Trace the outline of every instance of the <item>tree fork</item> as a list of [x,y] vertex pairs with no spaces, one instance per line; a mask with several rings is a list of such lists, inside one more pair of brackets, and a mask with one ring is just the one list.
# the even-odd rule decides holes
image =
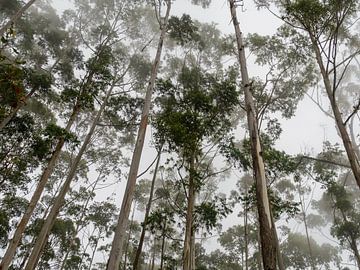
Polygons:
[[261,245],[263,265],[265,270],[276,270],[276,248],[274,232],[275,228],[272,226],[270,208],[265,175],[265,168],[262,156],[261,155],[261,148],[257,122],[255,112],[255,108],[251,91],[251,83],[250,83],[247,69],[245,52],[242,39],[242,35],[236,13],[236,7],[235,0],[229,0],[231,15],[235,31],[238,51],[238,59],[240,67],[242,82],[245,98],[245,102],[251,145],[251,151],[253,166],[254,177],[256,185],[256,195],[260,229]]
[[125,233],[131,205],[133,199],[139,165],[143,147],[146,131],[151,102],[151,98],[160,63],[162,49],[167,27],[171,6],[171,0],[166,0],[167,7],[166,14],[164,19],[164,23],[160,24],[161,32],[157,50],[152,69],[150,80],[147,89],[145,97],[143,110],[140,125],[134,150],[130,167],[129,175],[120,212],[110,253],[106,269],[109,270],[118,270],[120,266],[120,261],[123,250],[123,245],[125,238]]

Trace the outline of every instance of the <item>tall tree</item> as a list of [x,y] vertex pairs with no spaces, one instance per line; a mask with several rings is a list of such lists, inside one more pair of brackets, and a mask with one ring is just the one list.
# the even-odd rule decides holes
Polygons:
[[245,97],[245,103],[248,122],[248,126],[251,142],[251,153],[253,165],[253,169],[256,186],[257,208],[259,217],[262,255],[264,270],[276,270],[276,241],[274,233],[275,228],[272,226],[267,184],[265,177],[265,168],[262,156],[262,152],[259,135],[258,126],[253,98],[251,91],[251,83],[249,79],[246,62],[245,50],[243,44],[242,35],[236,13],[236,1],[232,0],[229,0],[231,14],[236,36],[238,58],[240,66],[241,72],[242,85]]
[[[171,8],[171,0],[167,0],[165,1],[167,8],[163,21],[159,21],[161,31],[157,51],[152,68],[150,80],[147,88],[142,115],[132,159],[130,167],[129,176],[126,187],[117,225],[115,231],[115,233],[107,266],[107,270],[115,270],[119,269],[123,246],[125,239],[125,234],[127,223],[134,194],[134,190],[136,185],[136,180],[141,156],[145,137],[151,102],[151,98],[160,63],[162,50],[167,28],[167,26]],[[161,16],[156,9],[156,11],[159,17]]]
[[[340,56],[340,49],[352,40],[351,33],[352,28],[355,24],[359,8],[357,1],[348,1],[340,3],[336,1],[308,1],[304,0],[298,1],[273,1],[280,6],[283,15],[280,17],[287,23],[300,31],[304,31],[308,36],[316,60],[320,71],[326,94],[329,100],[333,115],[343,143],[353,174],[360,189],[360,164],[352,141],[347,128],[349,121],[360,109],[360,99],[354,104],[352,112],[344,118],[338,102],[338,94],[341,90],[341,83],[348,71],[348,67],[352,61],[360,52],[357,48],[348,55],[344,57]],[[268,6],[268,1],[258,1],[264,5]]]
[[117,78],[107,92],[102,104],[99,110],[96,114],[94,118],[93,122],[85,139],[77,155],[72,164],[67,177],[62,187],[60,192],[57,197],[46,219],[38,236],[32,251],[28,258],[28,262],[24,270],[31,270],[35,268],[40,257],[41,251],[54,224],[60,209],[63,204],[65,196],[70,188],[70,185],[76,173],[76,171],[84,153],[92,137],[96,127],[102,114],[105,109],[108,100],[118,80]]

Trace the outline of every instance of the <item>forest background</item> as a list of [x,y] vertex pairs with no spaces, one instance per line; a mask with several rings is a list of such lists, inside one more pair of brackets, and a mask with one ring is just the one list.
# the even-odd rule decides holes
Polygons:
[[[360,256],[357,248],[360,236],[359,191],[353,175],[355,171],[344,150],[339,129],[335,122],[316,61],[316,55],[298,18],[305,18],[325,39],[318,43],[330,50],[320,52],[328,58],[328,73],[334,84],[334,92],[352,142],[357,164],[359,164],[359,118],[360,96],[359,84],[357,1],[263,1],[173,1],[68,1],[39,1],[34,3],[12,24],[1,33],[1,101],[0,234],[2,269],[136,269],[327,269],[360,269]],[[264,159],[271,218],[277,232],[266,241],[257,204],[260,200],[253,178],[254,157],[248,131],[247,102],[241,91],[248,85],[242,82],[244,62],[237,58],[242,52],[237,46],[229,6],[236,5],[244,42],[256,118],[262,149],[259,153]],[[134,157],[139,141],[135,135],[144,123],[144,108],[150,109],[149,123],[139,169],[134,169]],[[26,3],[2,0],[0,4],[2,26]],[[154,89],[151,107],[144,102],[144,93]],[[275,261],[266,261],[266,253],[276,251]],[[130,188],[131,178],[138,181],[136,189]],[[322,11],[328,20],[317,19]]]

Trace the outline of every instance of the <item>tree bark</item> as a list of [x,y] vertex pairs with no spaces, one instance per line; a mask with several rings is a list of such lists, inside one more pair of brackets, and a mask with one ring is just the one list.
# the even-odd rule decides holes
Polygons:
[[286,269],[284,263],[283,258],[281,252],[280,245],[276,229],[275,221],[274,220],[273,215],[271,215],[271,219],[273,228],[274,228],[274,232],[276,247],[276,251],[277,259],[278,269],[280,270],[284,270]]
[[332,87],[329,75],[324,65],[322,57],[321,52],[317,43],[317,41],[310,31],[308,31],[315,53],[316,58],[322,77],[327,95],[329,99],[332,110],[334,115],[335,121],[339,131],[350,165],[357,184],[360,189],[360,165],[356,155],[355,150],[353,146],[344,122],[336,100],[335,93],[335,89]]
[[0,37],[3,36],[13,23],[14,24],[23,14],[36,0],[31,0],[20,9],[18,11],[4,26],[0,28]]
[[191,241],[193,234],[193,216],[195,201],[195,181],[194,177],[195,163],[195,157],[193,156],[190,161],[189,184],[188,192],[188,196],[187,201],[188,199],[187,207],[186,220],[185,235],[183,253],[183,270],[193,270],[192,267],[192,241]]
[[[245,270],[248,270],[248,250],[249,252],[248,245],[249,242],[248,237],[248,206],[247,202],[245,202],[244,213],[244,234],[245,258]],[[248,194],[248,188],[249,187],[245,186],[245,195],[247,198]]]
[[253,98],[251,91],[251,84],[249,78],[247,69],[245,52],[238,20],[236,13],[236,7],[235,0],[229,0],[231,14],[236,36],[238,51],[238,57],[242,80],[242,85],[245,97],[245,102],[251,146],[251,151],[254,176],[256,187],[257,206],[259,219],[263,265],[265,270],[276,270],[276,247],[274,234],[272,225],[269,201],[265,176],[265,169],[263,159],[261,153],[262,153],[258,131],[258,126]]
[[160,63],[162,49],[167,27],[171,6],[171,0],[166,0],[167,8],[164,20],[164,22],[161,26],[161,32],[155,59],[152,68],[151,77],[147,88],[141,120],[136,142],[130,167],[129,175],[117,224],[107,265],[107,270],[118,270],[120,266],[120,261],[123,250],[123,245],[125,238],[125,234],[128,217],[129,217],[130,209],[134,194],[134,190],[136,185],[136,180],[144,142],[151,102],[151,98]]
[[122,269],[127,269],[127,264],[128,254],[128,250],[130,242],[132,231],[131,232],[133,221],[134,221],[134,217],[136,209],[136,201],[134,201],[134,204],[131,218],[130,223],[128,227],[128,237],[125,248],[124,259],[124,268]]
[[102,105],[97,113],[93,122],[85,139],[79,151],[72,164],[68,175],[63,185],[59,194],[55,200],[48,216],[46,219],[38,236],[34,247],[31,253],[27,264],[24,270],[33,270],[36,266],[39,259],[42,248],[45,244],[52,228],[54,224],[60,210],[63,204],[65,196],[70,188],[70,185],[76,173],[77,169],[82,157],[85,152],[92,137],[98,122],[106,106],[108,100],[111,94],[114,87],[114,83],[108,91]]
[[146,230],[146,224],[148,217],[150,213],[153,197],[155,184],[158,168],[160,161],[161,151],[161,147],[158,153],[158,156],[155,167],[151,185],[150,193],[145,212],[144,221],[142,225],[142,230],[134,260],[133,266],[133,270],[138,270],[139,268],[139,263],[145,236]]

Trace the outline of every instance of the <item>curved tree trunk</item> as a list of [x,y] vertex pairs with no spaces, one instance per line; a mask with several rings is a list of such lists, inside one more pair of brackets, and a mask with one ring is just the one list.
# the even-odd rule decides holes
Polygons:
[[148,217],[150,213],[153,197],[155,184],[158,168],[160,161],[161,152],[161,148],[160,148],[153,175],[151,186],[150,193],[148,201],[145,212],[144,220],[142,226],[142,230],[134,260],[133,266],[133,270],[138,270],[139,268],[139,263],[145,236],[146,230],[146,224]]
[[144,105],[136,142],[130,167],[129,175],[120,212],[115,232],[107,265],[107,270],[118,270],[120,266],[120,261],[123,251],[123,244],[125,239],[127,223],[130,211],[131,204],[134,196],[134,192],[136,184],[136,180],[141,156],[146,132],[151,102],[152,94],[160,63],[162,49],[167,27],[167,23],[169,18],[171,6],[171,0],[166,0],[167,8],[164,20],[164,22],[161,26],[161,32],[154,62],[152,68],[151,77],[148,85],[144,102]]
[[31,0],[26,4],[10,19],[4,26],[0,28],[0,37],[2,37],[11,26],[13,24],[20,18],[23,14],[36,0]]
[[253,165],[253,169],[256,186],[256,191],[257,205],[260,228],[262,255],[263,264],[265,270],[276,270],[276,241],[273,230],[275,230],[272,225],[269,201],[265,176],[265,169],[263,159],[261,154],[262,152],[258,130],[258,126],[253,98],[251,91],[251,84],[249,78],[247,69],[245,52],[238,20],[236,13],[236,0],[229,0],[231,14],[236,36],[238,51],[238,59],[239,61],[242,80],[242,85],[245,97],[245,102],[251,146],[251,153]]
[[114,86],[113,84],[108,91],[101,107],[97,113],[94,120],[84,141],[77,155],[72,164],[68,175],[63,185],[59,194],[55,200],[48,216],[46,219],[38,236],[34,247],[31,253],[27,264],[24,270],[33,270],[36,266],[40,256],[41,251],[43,247],[46,243],[47,239],[54,224],[57,216],[63,204],[65,196],[70,188],[70,185],[76,173],[77,169],[82,157],[86,150],[94,132],[98,122],[106,106],[107,101],[110,96]]

